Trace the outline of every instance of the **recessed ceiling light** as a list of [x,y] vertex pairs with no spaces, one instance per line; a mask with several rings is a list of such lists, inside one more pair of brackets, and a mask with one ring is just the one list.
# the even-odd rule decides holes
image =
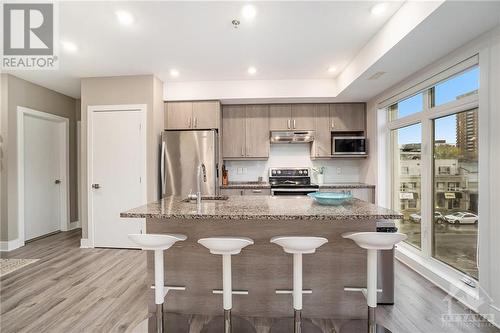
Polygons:
[[117,18],[120,23],[124,25],[131,25],[134,21],[134,17],[129,12],[122,10],[120,10],[115,12]]
[[256,74],[257,70],[255,67],[251,66],[252,67],[249,67],[247,71],[248,73],[248,74],[252,75]]
[[173,77],[178,77],[179,75],[179,71],[175,69],[171,69],[170,71],[170,75]]
[[257,12],[256,7],[250,4],[245,4],[247,5],[243,6],[241,13],[244,18],[250,20],[254,18],[255,18]]
[[333,73],[337,71],[337,68],[335,66],[331,66],[328,68],[328,72],[331,73]]
[[67,41],[61,41],[61,44],[63,48],[66,52],[73,53],[75,53],[78,49],[77,45],[71,42]]
[[371,9],[371,13],[374,15],[379,15],[386,11],[387,7],[387,4],[385,3],[381,3],[374,5]]

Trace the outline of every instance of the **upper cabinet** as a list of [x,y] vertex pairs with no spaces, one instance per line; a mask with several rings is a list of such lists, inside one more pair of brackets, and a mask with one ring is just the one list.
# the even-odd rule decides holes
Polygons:
[[198,101],[192,102],[186,101],[188,102],[169,102],[165,103],[166,120],[165,129],[218,129],[220,126],[220,118],[221,114],[220,109],[220,101]]
[[245,117],[246,113],[245,106],[233,105],[223,106],[222,121],[222,142],[223,158],[245,158],[245,134],[246,130]]
[[222,147],[224,159],[267,159],[269,156],[269,133],[270,129],[269,124],[269,105],[230,105],[223,108],[222,123]]
[[360,132],[364,132],[366,126],[365,103],[346,103],[344,104],[330,104],[330,125],[331,131],[339,131]]
[[291,129],[296,130],[313,130],[315,125],[314,118],[314,112],[315,104],[293,104],[291,110]]
[[314,128],[315,132],[315,138],[312,144],[311,149],[311,157],[331,157],[331,146],[332,142],[331,140],[330,117],[330,106],[327,104],[316,104],[314,111],[314,118],[315,124]]
[[165,104],[165,110],[166,114],[165,119],[165,129],[187,129],[191,128],[192,124],[192,102],[169,102]]
[[314,130],[314,104],[277,104],[275,105],[270,105],[269,109],[270,117],[270,131],[276,131],[301,130]]
[[270,130],[272,131],[287,130],[291,130],[291,104],[278,104],[274,105],[269,105],[270,126]]

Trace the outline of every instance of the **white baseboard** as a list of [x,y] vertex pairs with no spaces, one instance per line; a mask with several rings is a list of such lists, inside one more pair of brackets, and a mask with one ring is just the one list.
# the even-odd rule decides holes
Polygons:
[[83,238],[82,238],[80,243],[80,248],[93,248],[93,247],[89,239]]
[[79,221],[75,221],[71,222],[68,230],[72,230],[74,229],[81,228],[81,222]]
[[8,241],[0,241],[0,252],[8,252],[18,248],[24,245],[24,244],[21,243],[19,239],[16,238],[16,239]]

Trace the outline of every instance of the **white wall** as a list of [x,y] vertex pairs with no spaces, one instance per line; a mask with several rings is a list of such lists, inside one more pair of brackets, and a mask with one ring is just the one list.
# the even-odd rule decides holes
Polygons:
[[[475,39],[434,63],[404,80],[367,103],[367,136],[370,141],[370,157],[362,163],[360,171],[361,181],[376,184],[378,204],[389,204],[389,188],[390,178],[388,164],[384,159],[389,155],[387,151],[387,138],[384,126],[386,115],[381,111],[377,110],[377,104],[405,90],[455,64],[475,54],[479,54],[480,78],[479,103],[480,161],[479,160],[480,174],[479,211],[480,218],[479,229],[480,238],[479,245],[480,268],[478,292],[482,296],[478,308],[480,313],[493,314],[496,325],[500,327],[500,247],[500,221],[497,207],[500,200],[500,178],[497,173],[500,168],[500,128],[500,25],[495,29]],[[467,304],[479,304],[465,294],[453,292],[453,286],[450,281],[442,278],[438,273],[430,271],[428,267],[424,267],[417,263],[414,267],[421,272],[427,272],[429,277],[440,287],[450,292]]]
[[[310,160],[310,144],[271,144],[269,160],[263,161],[226,161],[225,165],[229,173],[229,181],[255,181],[261,176],[266,182],[268,179],[268,169],[271,167],[315,167],[326,166],[325,179],[325,183],[342,182],[359,182],[360,178],[359,171],[361,160],[351,159],[321,160]],[[237,168],[246,168],[246,174],[237,174]],[[337,169],[340,169],[341,174],[337,174]],[[314,176],[312,181],[315,181]]]

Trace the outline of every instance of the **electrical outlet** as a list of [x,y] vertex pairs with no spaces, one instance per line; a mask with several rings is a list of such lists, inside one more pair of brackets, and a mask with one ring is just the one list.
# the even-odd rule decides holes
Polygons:
[[342,168],[339,167],[338,166],[336,170],[337,174],[338,175],[342,174]]

